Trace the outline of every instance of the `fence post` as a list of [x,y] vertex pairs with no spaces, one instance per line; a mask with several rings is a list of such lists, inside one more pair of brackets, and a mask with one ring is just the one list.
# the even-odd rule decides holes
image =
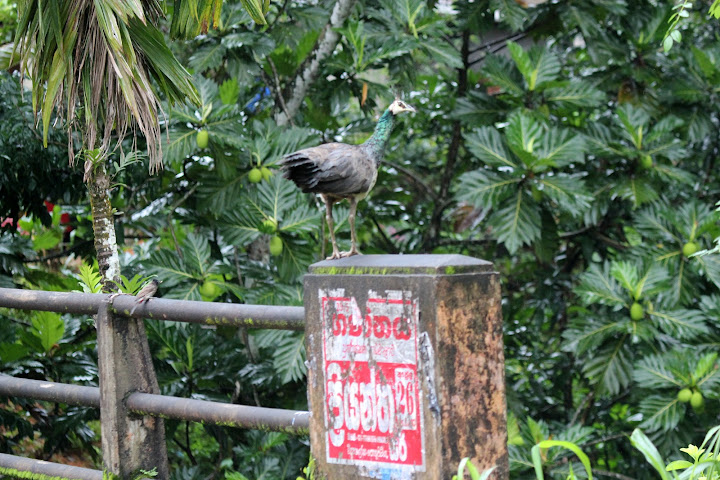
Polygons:
[[310,424],[311,450],[320,473],[330,479],[376,478],[397,480],[450,478],[463,457],[470,457],[478,469],[497,467],[491,478],[506,479],[508,475],[503,346],[499,277],[489,262],[458,255],[367,255],[315,263],[305,277],[306,341],[308,364],[308,396],[312,414]]
[[131,414],[125,404],[126,397],[133,392],[160,394],[142,318],[130,318],[114,315],[109,308],[109,302],[101,302],[96,319],[98,359],[100,387],[101,440],[104,470],[117,476],[123,480],[130,480],[142,470],[149,471],[155,468],[157,472],[156,478],[162,480],[170,479],[163,419]]

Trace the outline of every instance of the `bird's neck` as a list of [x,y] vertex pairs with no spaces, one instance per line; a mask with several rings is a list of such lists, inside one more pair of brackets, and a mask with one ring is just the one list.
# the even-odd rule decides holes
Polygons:
[[395,117],[390,110],[386,110],[379,120],[373,134],[365,143],[365,145],[368,149],[370,154],[378,167],[383,155],[386,146],[395,123]]

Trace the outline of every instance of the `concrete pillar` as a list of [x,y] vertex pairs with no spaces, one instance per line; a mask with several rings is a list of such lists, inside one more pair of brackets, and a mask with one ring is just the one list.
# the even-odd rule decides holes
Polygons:
[[157,472],[156,480],[169,480],[168,460],[163,419],[154,417],[133,415],[127,408],[125,401],[129,394],[135,392],[160,394],[142,319],[117,316],[110,311],[108,302],[102,302],[96,318],[98,358],[100,389],[101,442],[104,470],[123,480],[135,479],[141,470],[150,471],[155,468]]
[[499,277],[489,262],[458,255],[366,255],[315,263],[305,277],[306,341],[308,364],[308,395],[312,415],[310,425],[311,450],[320,473],[330,479],[349,480],[371,478],[390,480],[451,478],[462,458],[469,457],[480,470],[497,466],[491,478],[507,479],[508,471],[503,349]]

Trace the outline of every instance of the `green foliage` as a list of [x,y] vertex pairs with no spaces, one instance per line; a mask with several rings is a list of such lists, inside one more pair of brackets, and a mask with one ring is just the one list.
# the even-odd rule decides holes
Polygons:
[[[67,151],[62,132],[52,129],[49,133],[49,146],[44,149],[38,141],[38,133],[33,129],[34,121],[31,104],[27,94],[23,97],[19,78],[0,71],[0,186],[0,219],[12,219],[16,222],[23,216],[32,217],[46,227],[51,224],[52,219],[45,205],[44,200],[69,204],[77,202],[83,193],[81,178],[82,174],[73,171],[68,165]],[[16,228],[18,224],[0,221],[3,225],[1,229],[5,231]]]
[[492,473],[496,467],[494,467],[487,469],[481,473],[477,469],[471,462],[469,457],[464,457],[460,462],[458,466],[458,473],[451,478],[455,480],[465,479],[465,470],[467,470],[472,480],[486,480]]
[[302,471],[304,476],[298,476],[296,480],[316,480],[315,474],[316,470],[315,458],[311,455],[309,459],[308,464]]
[[[481,127],[466,137],[468,148],[487,167],[470,173],[461,179],[458,193],[459,197],[479,207],[494,209],[488,220],[498,241],[504,244],[511,253],[516,251],[523,245],[531,245],[543,235],[553,235],[552,226],[547,224],[543,225],[543,213],[555,211],[573,216],[587,206],[589,196],[582,179],[572,175],[570,171],[563,173],[557,172],[558,168],[572,166],[573,161],[583,163],[585,148],[583,139],[567,131],[553,128],[546,130],[540,122],[519,112],[509,118],[504,140],[496,129],[489,127]],[[544,202],[535,200],[536,192],[545,197]]]
[[[509,444],[510,462],[510,470],[513,475],[521,476],[528,475],[533,471],[537,478],[542,479],[543,465],[545,474],[550,473],[553,477],[561,475],[565,478],[575,470],[584,469],[589,473],[590,465],[587,455],[583,453],[579,446],[588,441],[593,430],[586,427],[572,426],[563,431],[551,434],[547,423],[542,421],[536,422],[529,417],[519,430],[517,440]],[[577,456],[581,463],[573,463],[567,455]],[[557,446],[563,447],[563,449],[551,448]],[[590,473],[588,478],[592,478]]]
[[31,328],[21,333],[21,343],[40,353],[48,353],[63,337],[65,329],[65,325],[59,314],[51,312],[33,312],[31,323]]
[[[590,463],[588,458],[573,442],[554,440],[545,440],[533,446],[532,451],[533,465],[535,469],[536,476],[538,480],[543,480],[544,477],[542,467],[541,449],[549,449],[553,447],[560,447],[572,451],[580,460],[587,474],[587,479],[592,480],[592,475]],[[571,467],[569,478],[576,478]]]
[[[666,472],[685,471],[679,476],[673,472],[673,478],[701,479],[699,478],[714,479],[719,478],[720,461],[717,456],[720,450],[720,426],[711,429],[707,434],[700,448],[692,444],[679,450],[690,456],[693,462],[685,460],[675,460],[666,465],[657,449],[650,439],[639,429],[635,429],[631,436],[632,445],[644,455],[647,462],[651,464],[662,479],[668,480],[672,477]],[[532,447],[533,465],[538,480],[544,479],[546,473],[543,469],[543,462],[548,460],[548,450],[553,447],[561,447],[574,453],[580,460],[589,480],[593,477],[589,458],[575,443],[568,441],[545,440],[539,442]],[[571,464],[567,478],[577,479]],[[459,473],[456,478],[464,478]]]
[[[375,187],[358,209],[358,236],[364,253],[459,253],[491,260],[502,277],[511,474],[533,477],[533,447],[541,456],[545,477],[583,476],[586,468],[571,450],[550,447],[548,441],[575,444],[599,470],[640,478],[648,474],[642,454],[667,458],[713,420],[720,394],[717,357],[720,272],[718,213],[711,208],[719,193],[716,163],[720,56],[713,29],[698,10],[663,1],[547,2],[531,8],[506,0],[438,2],[373,0],[356,2],[349,20],[337,31],[340,43],[322,63],[291,125],[279,127],[273,119],[294,96],[294,80],[306,67],[335,3],[263,2],[264,27],[258,27],[241,2],[226,1],[221,9],[203,10],[209,26],[217,19],[217,28],[188,41],[163,40],[193,72],[199,95],[197,105],[163,104],[168,132],[163,136],[164,170],[152,179],[125,154],[112,155],[113,201],[126,291],[131,292],[150,274],[162,280],[160,296],[208,301],[290,305],[302,304],[301,277],[309,264],[323,258],[322,205],[284,180],[275,167],[283,154],[325,141],[362,142],[370,135],[378,112],[398,93],[419,110],[396,127]],[[303,335],[289,332],[261,332],[153,322],[147,328],[163,393],[282,408],[306,408]],[[40,162],[28,106],[20,100],[17,81],[11,88],[0,82],[9,120],[0,138],[13,147],[2,170],[25,180],[1,180],[0,217],[24,218],[32,236],[0,235],[0,282],[29,288],[74,289],[66,280],[79,267],[73,256],[48,264],[29,260],[66,249],[91,264],[72,238],[58,241],[55,213],[42,212],[42,198],[72,206],[77,238],[88,238],[91,226],[79,201],[82,188]],[[308,459],[306,439],[167,421],[171,460],[175,478],[297,478]],[[61,340],[49,345],[60,324],[11,311],[0,349],[3,372],[89,384],[96,382],[89,319],[64,316]],[[157,30],[193,37],[204,25],[179,11]],[[689,13],[666,38],[693,37],[691,48],[660,50],[672,14]],[[31,435],[31,426],[23,415],[10,413],[1,421],[16,434],[3,448]],[[348,243],[347,207],[339,205],[335,211],[339,243]],[[648,433],[640,452],[630,453],[626,436],[638,426]],[[86,442],[59,438],[58,427],[43,429],[51,448]],[[249,172],[265,167],[275,174],[249,181]],[[269,254],[270,237],[277,235],[282,254]],[[61,409],[52,418],[70,423],[71,409]],[[696,243],[705,254],[682,253],[688,242]],[[196,144],[200,129],[208,132],[208,146]],[[72,431],[83,432],[84,420],[77,420]],[[677,397],[685,389],[691,396],[686,403]],[[22,198],[20,184],[34,195]],[[85,271],[86,285],[96,285]]]
[[[631,376],[638,367],[633,368],[632,363],[638,347],[645,343],[649,346],[664,334],[684,341],[699,341],[709,333],[706,315],[700,310],[662,308],[668,304],[661,294],[666,291],[669,278],[666,270],[658,263],[653,263],[646,267],[626,262],[606,262],[603,266],[593,265],[582,276],[577,291],[588,305],[597,304],[603,305],[598,316],[591,319],[587,318],[572,323],[565,333],[565,349],[581,355],[592,352],[584,368],[592,383],[596,383],[601,392],[615,394],[631,384]],[[632,301],[640,301],[646,305],[649,318],[634,319],[626,312]],[[650,397],[643,402],[657,406],[654,398]],[[671,430],[678,422],[670,421],[666,430]],[[662,407],[657,409],[667,413]]]
[[[678,449],[694,461],[689,461],[684,458],[670,462],[666,465],[662,457],[649,438],[639,429],[634,430],[631,438],[633,445],[643,453],[646,459],[658,473],[662,479],[671,479],[667,472],[672,472],[672,478],[685,478],[693,480],[698,479],[716,479],[720,477],[720,439],[720,426],[716,426],[708,431],[700,447],[690,444],[685,448]],[[678,475],[678,470],[684,470]]]
[[[26,312],[0,308],[0,372],[18,377],[41,379],[83,385],[97,386],[97,369],[94,351],[94,327],[92,318],[81,318],[49,312]],[[89,424],[98,420],[98,410],[85,407],[74,407],[20,398],[8,398],[4,400],[7,409],[0,414],[0,424],[6,432],[0,440],[0,451],[11,453],[19,451],[41,456],[72,449],[84,452],[82,456],[88,460],[100,460],[98,452],[93,446],[97,439]]]
[[[156,24],[162,12],[158,4],[103,2],[79,4],[69,1],[59,1],[44,5],[19,1],[15,45],[23,71],[31,72],[33,109],[40,118],[43,128],[43,143],[47,147],[50,122],[56,110],[65,111],[70,159],[74,156],[73,133],[75,121],[82,122],[82,149],[99,150],[99,156],[105,157],[110,150],[113,128],[116,134],[114,145],[120,146],[132,122],[134,138],[138,130],[144,135],[152,172],[160,166],[158,117],[159,99],[150,83],[151,77],[169,101],[183,101],[187,98],[197,101],[197,93],[188,73],[173,56]],[[207,14],[197,9],[208,2],[175,2],[188,8],[188,13],[200,21],[207,21]],[[75,116],[78,103],[83,115]],[[84,61],[88,57],[98,61]],[[219,1],[213,0],[219,10]]]
[[7,0],[2,0],[0,3],[0,45],[10,41],[14,32],[15,27],[17,23],[15,7],[14,2]]
[[134,295],[151,279],[148,277],[143,277],[139,274],[136,274],[133,278],[129,279],[125,276],[121,274],[121,282],[117,284],[120,292],[127,294]]
[[296,381],[301,381],[304,377],[306,373],[305,358],[305,336],[293,332],[268,330],[257,333],[255,336],[258,348],[265,348],[271,353],[273,361],[273,366],[278,376],[281,383],[285,384]]
[[[700,257],[715,253],[720,253],[720,237],[715,237],[714,242],[714,247],[710,249],[706,249],[702,250],[696,252],[694,256]],[[716,212],[720,212],[720,206],[714,211]],[[720,205],[719,201],[716,205]]]
[[99,273],[96,265],[93,266],[83,263],[80,268],[79,275],[79,282],[82,289],[85,293],[100,293],[102,289],[102,278]]
[[[554,223],[576,218],[590,205],[590,194],[582,177],[575,172],[584,161],[588,149],[585,137],[576,130],[557,126],[549,114],[561,114],[569,108],[598,105],[603,95],[587,82],[560,80],[561,65],[556,54],[543,47],[535,47],[526,53],[519,45],[510,42],[508,46],[512,60],[494,56],[487,59],[482,69],[490,85],[501,90],[498,99],[502,103],[493,107],[499,111],[502,107],[509,110],[503,137],[496,127],[481,127],[466,135],[467,148],[484,166],[462,177],[458,189],[458,199],[492,211],[488,220],[492,227],[493,234],[511,253],[517,251],[521,246],[550,241],[557,235],[557,227]],[[476,95],[477,103],[467,100],[460,100],[457,114],[466,122],[481,117],[481,112],[490,101],[485,95]],[[483,123],[487,121],[487,115],[483,115]],[[527,109],[530,104],[537,110]]]
[[[692,7],[692,2],[685,0],[673,7],[674,11],[668,20],[669,25],[667,30],[663,39],[663,48],[665,52],[667,52],[672,49],[673,45],[682,41],[682,35],[678,27],[680,23],[683,19],[687,19],[690,15],[689,11]],[[718,18],[716,2],[713,3],[710,8],[709,13]]]
[[152,478],[156,477],[158,474],[156,467],[151,470],[146,470],[140,469],[133,479],[134,480],[141,480],[144,478]]
[[221,275],[229,270],[229,266],[211,258],[210,245],[206,238],[190,233],[179,246],[179,250],[164,248],[159,249],[152,253],[145,263],[146,269],[163,281],[163,288],[169,290],[165,297],[189,300],[201,300],[200,286],[208,280],[224,289],[225,282],[213,280],[212,275]]

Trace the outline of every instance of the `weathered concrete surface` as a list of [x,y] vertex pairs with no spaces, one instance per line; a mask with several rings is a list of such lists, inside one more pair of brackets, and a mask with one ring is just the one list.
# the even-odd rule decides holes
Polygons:
[[132,478],[141,469],[149,471],[156,467],[158,475],[154,478],[164,480],[169,479],[169,471],[163,419],[131,414],[125,403],[125,399],[130,393],[137,392],[158,394],[159,390],[142,319],[120,317],[110,313],[108,301],[101,305],[96,318],[101,412],[101,439],[104,469],[124,480]]
[[440,392],[443,423],[443,455],[445,464],[451,465],[466,456],[472,457],[475,465],[481,471],[497,465],[497,479],[508,475],[505,389],[500,287],[498,274],[488,275],[460,275],[441,277],[436,280],[436,290],[439,294],[436,310],[438,350],[444,359],[438,363],[438,373],[441,380]]
[[[319,471],[329,479],[450,479],[460,460],[468,455],[480,469],[497,466],[492,478],[505,479],[508,475],[503,349],[499,281],[489,262],[456,255],[356,256],[314,264],[305,278],[306,340],[308,356],[308,396],[312,415],[310,423],[311,449]],[[419,409],[413,409],[413,401],[419,402]]]

